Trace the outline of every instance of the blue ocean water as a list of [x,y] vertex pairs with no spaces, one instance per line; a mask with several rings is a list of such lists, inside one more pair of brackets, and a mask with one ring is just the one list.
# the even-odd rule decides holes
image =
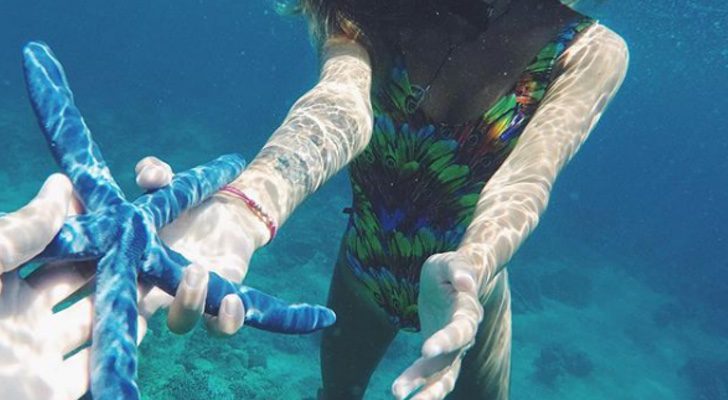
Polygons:
[[[728,116],[728,6],[715,0],[642,2],[585,0],[580,6],[625,37],[631,48],[631,69],[623,87],[587,143],[560,177],[541,225],[510,264],[514,295],[513,399],[728,399],[728,384]],[[76,2],[3,0],[0,11],[0,210],[7,211],[25,203],[54,168],[25,96],[20,65],[20,48],[28,39],[48,41],[65,65],[79,105],[124,189],[134,193],[133,166],[139,158],[153,153],[181,170],[234,150],[252,158],[299,95],[316,81],[318,64],[302,20],[277,16],[265,0],[174,1]],[[245,330],[230,340],[209,339],[202,328],[182,339],[166,333],[162,317],[154,320],[141,349],[140,385],[146,399],[298,399],[313,398],[319,385],[317,336],[289,338]],[[324,302],[340,235],[346,219],[340,210],[349,203],[347,178],[341,173],[299,209],[274,244],[255,256],[248,282],[291,299]],[[417,357],[417,335],[398,337],[368,390],[367,399],[387,399],[387,388],[398,373]]]

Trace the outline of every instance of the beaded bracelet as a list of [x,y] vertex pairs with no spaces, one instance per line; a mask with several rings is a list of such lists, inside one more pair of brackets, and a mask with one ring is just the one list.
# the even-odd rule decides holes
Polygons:
[[272,217],[264,211],[260,205],[240,190],[230,185],[226,185],[220,189],[220,192],[233,196],[243,201],[246,205],[268,228],[270,235],[269,239],[266,244],[270,243],[274,238],[277,232],[277,225]]

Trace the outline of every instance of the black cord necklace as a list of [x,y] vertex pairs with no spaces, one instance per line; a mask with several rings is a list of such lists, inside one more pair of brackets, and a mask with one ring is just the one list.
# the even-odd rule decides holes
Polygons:
[[[467,8],[463,8],[457,5],[465,3],[457,0],[451,0],[451,11],[458,16],[463,17],[469,22],[473,21],[473,11],[476,17],[480,15],[475,24],[479,34],[484,32],[493,21],[499,18],[509,10],[510,0],[482,0],[476,4],[476,10],[472,10],[473,4],[473,0],[466,0],[471,5]],[[452,56],[455,51],[464,44],[473,39],[467,36],[456,43],[450,43],[448,49],[431,78],[423,85],[419,85],[415,84],[411,85],[411,92],[405,100],[405,105],[407,113],[413,113],[419,108],[426,98],[433,84],[437,79],[447,63],[452,60]],[[448,35],[448,41],[452,40]]]
[[434,82],[439,76],[443,68],[450,60],[453,52],[465,42],[463,41],[455,44],[450,44],[449,48],[433,75],[425,85],[419,85],[415,84],[411,85],[411,92],[406,99],[405,106],[408,113],[412,113],[419,109],[429,92]]

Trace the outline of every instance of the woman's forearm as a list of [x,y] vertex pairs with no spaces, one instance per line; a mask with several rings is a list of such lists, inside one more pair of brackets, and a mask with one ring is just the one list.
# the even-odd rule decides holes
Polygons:
[[473,257],[475,262],[482,267],[483,283],[487,281],[511,259],[514,253],[538,223],[541,213],[545,210],[554,181],[563,167],[573,156],[586,139],[624,79],[628,63],[628,53],[626,45],[620,37],[601,25],[596,25],[585,32],[564,54],[561,73],[551,85],[539,109],[523,132],[516,147],[508,158],[483,189],[477,205],[474,218],[459,248]]
[[370,140],[372,131],[372,111],[370,99],[371,79],[371,70],[368,56],[364,48],[352,41],[333,39],[325,45],[323,55],[324,61],[319,83],[296,102],[283,122],[249,166],[233,184],[260,203],[263,209],[280,225],[286,220],[294,208],[364,149]]

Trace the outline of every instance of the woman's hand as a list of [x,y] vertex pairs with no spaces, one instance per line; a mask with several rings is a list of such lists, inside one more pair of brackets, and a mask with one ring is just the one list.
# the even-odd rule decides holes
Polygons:
[[444,399],[453,389],[460,370],[461,360],[467,350],[473,345],[478,327],[483,317],[483,308],[478,297],[478,293],[482,278],[481,268],[472,259],[463,252],[449,252],[433,255],[424,263],[421,274],[418,304],[423,336],[427,338],[423,344],[421,357],[416,361],[396,379],[392,387],[392,392],[398,400],[414,395],[410,400],[429,400]]
[[[23,400],[48,399],[53,400],[76,400],[89,389],[89,364],[90,348],[84,348],[65,360],[64,356],[80,348],[90,339],[93,319],[92,300],[89,296],[57,313],[52,312],[55,306],[84,285],[94,273],[95,263],[83,264],[69,264],[45,266],[45,270],[24,281],[15,273],[7,273],[0,277],[3,283],[3,291],[0,295],[0,398]],[[140,320],[140,341],[147,326]]]
[[[71,182],[63,174],[53,174],[48,178],[35,198],[24,207],[13,213],[0,216],[0,275],[13,270],[20,265],[31,259],[46,247],[61,228],[70,207],[78,205],[73,200]],[[2,286],[0,280],[0,291]]]
[[[208,280],[207,271],[213,271],[234,282],[241,282],[247,273],[249,262],[253,252],[267,240],[268,231],[265,226],[243,203],[231,198],[216,195],[199,206],[185,213],[161,231],[160,235],[166,244],[194,263],[185,270],[185,277],[174,298],[154,287],[140,304],[140,314],[148,316],[160,307],[170,306],[168,325],[173,332],[186,333],[195,326],[203,312]],[[242,327],[245,311],[240,298],[235,295],[228,295],[223,299],[220,316],[207,319],[208,328],[214,333],[221,335],[232,335]],[[151,190],[167,185],[174,175],[169,165],[153,157],[146,157],[136,165],[137,184],[144,189]]]
[[[42,251],[57,233],[67,215],[79,212],[79,207],[72,195],[72,185],[64,175],[54,174],[45,183],[36,198],[19,211],[0,217],[0,285],[3,289],[0,293],[0,398],[24,400],[37,399],[77,399],[87,391],[89,386],[89,348],[85,349],[64,360],[64,356],[76,350],[91,338],[92,300],[88,297],[54,314],[53,307],[87,283],[94,272],[95,263],[47,265],[26,280],[22,279],[13,270]],[[147,326],[140,320],[140,339]]]

